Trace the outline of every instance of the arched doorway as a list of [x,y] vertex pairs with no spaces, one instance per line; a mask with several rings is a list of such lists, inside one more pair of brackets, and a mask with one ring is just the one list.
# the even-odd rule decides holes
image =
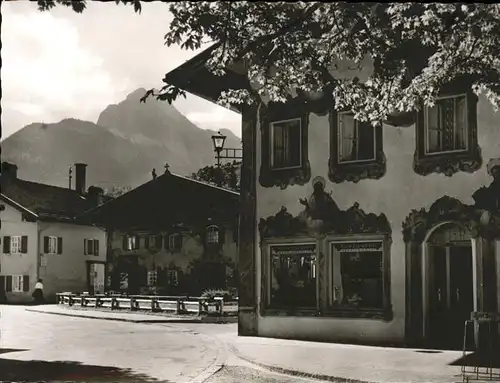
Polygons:
[[440,348],[461,348],[463,341],[464,320],[469,319],[476,306],[476,275],[474,243],[470,230],[460,222],[446,221],[438,224],[429,230],[422,244],[422,273],[423,279],[422,290],[424,320],[423,325],[424,338],[427,339],[429,345]]

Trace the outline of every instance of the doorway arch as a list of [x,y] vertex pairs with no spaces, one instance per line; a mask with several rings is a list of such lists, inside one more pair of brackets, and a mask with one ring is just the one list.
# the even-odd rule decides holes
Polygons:
[[469,319],[471,311],[477,311],[477,261],[475,239],[472,232],[466,223],[458,221],[445,220],[434,225],[426,234],[421,246],[422,268],[422,300],[423,316],[422,327],[423,337],[427,343],[433,344],[438,347],[460,347],[462,343],[464,321]]
[[[443,196],[434,202],[429,209],[412,210],[403,223],[403,238],[405,242],[406,270],[406,298],[405,331],[406,342],[408,345],[421,346],[429,345],[429,308],[430,304],[429,293],[432,283],[430,270],[432,246],[439,236],[450,237],[454,229],[456,238],[466,242],[474,258],[470,267],[474,267],[475,251],[474,239],[478,234],[477,210],[472,206],[466,205],[457,199],[447,196]],[[473,294],[478,294],[474,289]],[[472,273],[476,273],[475,268]]]

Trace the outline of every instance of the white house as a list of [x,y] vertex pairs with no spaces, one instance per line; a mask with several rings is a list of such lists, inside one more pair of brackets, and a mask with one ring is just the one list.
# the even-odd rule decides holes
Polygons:
[[73,291],[104,290],[106,251],[105,230],[87,224],[76,216],[103,202],[102,189],[91,186],[85,193],[85,164],[75,164],[76,173],[75,190],[17,179],[17,165],[2,162],[0,205],[1,226],[0,231],[1,250],[0,259],[0,296],[8,302],[19,303],[32,301],[32,293],[37,279],[43,279],[45,299],[53,300],[57,292]]
[[[313,340],[462,348],[464,322],[474,312],[498,313],[500,305],[500,144],[499,116],[484,97],[475,97],[467,78],[444,85],[435,107],[392,117],[377,128],[355,120],[352,113],[337,109],[329,96],[293,95],[285,105],[261,100],[252,106],[233,105],[233,109],[242,114],[243,157],[241,190],[239,267],[240,271],[239,308],[239,334]],[[167,82],[213,102],[224,89],[251,87],[242,68],[229,68],[225,76],[212,76],[203,65],[210,55],[208,49],[166,75]],[[369,62],[357,74],[339,65],[333,76],[355,75],[364,82],[371,71]]]

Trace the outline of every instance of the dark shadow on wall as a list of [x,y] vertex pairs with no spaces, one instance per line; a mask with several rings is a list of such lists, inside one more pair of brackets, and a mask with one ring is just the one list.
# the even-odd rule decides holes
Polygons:
[[0,354],[15,352],[29,351],[26,349],[17,349],[5,348],[1,348],[0,346]]
[[52,362],[32,360],[28,361],[5,359],[0,358],[0,381],[13,381],[32,382],[49,381],[111,383],[111,382],[124,383],[143,383],[150,382],[173,383],[168,381],[161,381],[146,375],[136,373],[129,369],[124,369],[113,367],[86,365],[77,362],[63,361],[56,361]]

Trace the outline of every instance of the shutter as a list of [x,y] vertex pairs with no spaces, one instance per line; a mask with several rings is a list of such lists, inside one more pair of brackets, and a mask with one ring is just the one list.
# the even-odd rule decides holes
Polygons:
[[21,239],[21,253],[26,254],[28,251],[28,236],[22,236]]
[[183,242],[183,238],[182,234],[177,234],[175,237],[175,244],[176,250],[181,250],[182,248]]
[[225,243],[226,231],[224,226],[222,225],[218,227],[219,233],[219,244],[222,245]]
[[160,235],[157,235],[156,238],[156,247],[159,249],[163,248],[162,247],[162,238],[164,238]]
[[141,239],[140,235],[136,235],[136,238],[135,249],[139,249],[140,247],[140,237]]
[[44,253],[47,254],[49,253],[49,238],[48,236],[44,236],[44,245],[43,250],[44,248]]
[[25,275],[21,278],[23,278],[23,290],[24,292],[28,292],[30,290],[29,285],[29,276],[27,275]]
[[62,254],[63,252],[63,239],[62,237],[58,237],[57,240],[57,254]]
[[150,244],[149,237],[148,234],[145,238],[145,248],[148,249],[150,248]]
[[4,236],[3,249],[3,253],[5,254],[9,254],[10,252],[10,247],[11,237],[9,236]]
[[5,291],[8,292],[12,292],[12,275],[11,277],[10,275],[6,277],[6,286]]
[[164,236],[164,247],[167,251],[169,248],[169,236],[168,234]]
[[127,237],[125,234],[123,237],[123,250],[127,250]]
[[93,242],[94,246],[94,254],[95,256],[99,256],[99,240],[95,239]]
[[84,255],[88,255],[87,248],[87,239],[84,239]]
[[[0,293],[6,292],[5,291],[5,276],[1,275],[0,276]],[[1,299],[1,295],[0,297]]]

